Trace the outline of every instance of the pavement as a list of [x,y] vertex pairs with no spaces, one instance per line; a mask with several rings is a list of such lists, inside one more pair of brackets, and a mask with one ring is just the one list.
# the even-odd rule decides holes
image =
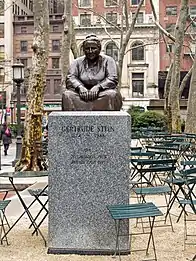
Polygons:
[[[28,189],[32,189],[44,187],[48,182],[48,178],[46,177],[37,177],[33,178],[18,178],[14,180],[14,182],[17,186],[21,188],[22,190],[20,194],[28,206],[31,202],[34,198],[29,194]],[[16,140],[13,140],[11,145],[10,146],[8,151],[8,155],[6,157],[4,154],[3,146],[1,146],[1,168],[0,173],[9,172],[14,172],[14,167],[12,167],[12,161],[14,161],[16,153]],[[23,213],[24,210],[17,196],[14,192],[10,192],[8,196],[11,201],[6,210],[8,216],[18,216]],[[7,187],[6,186],[10,187],[10,183],[8,178],[0,178],[0,185],[3,185],[3,187]],[[40,207],[37,203],[32,206],[32,211],[36,213],[37,211]]]

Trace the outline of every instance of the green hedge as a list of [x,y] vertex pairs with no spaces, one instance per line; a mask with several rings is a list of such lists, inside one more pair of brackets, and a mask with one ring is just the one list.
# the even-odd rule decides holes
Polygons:
[[140,127],[147,128],[151,127],[156,128],[161,128],[165,129],[167,125],[167,120],[165,116],[157,112],[153,111],[144,111],[144,109],[143,107],[131,106],[128,112],[131,116],[132,127],[135,128],[142,128]]

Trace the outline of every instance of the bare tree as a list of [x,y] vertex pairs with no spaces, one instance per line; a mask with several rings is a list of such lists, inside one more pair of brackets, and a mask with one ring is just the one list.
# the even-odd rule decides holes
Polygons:
[[[116,21],[111,21],[105,18],[105,16],[97,12],[93,9],[89,8],[81,8],[84,10],[89,11],[93,13],[107,24],[114,28],[119,32],[120,36],[120,40],[119,57],[118,61],[119,73],[119,83],[118,88],[120,91],[122,83],[121,82],[123,66],[124,57],[126,53],[126,49],[129,42],[131,36],[134,30],[134,29],[139,12],[145,0],[141,0],[133,16],[132,21],[130,24],[129,17],[129,11],[127,3],[127,0],[122,0],[117,8],[119,12],[120,14],[121,12],[121,24],[117,25]],[[106,26],[104,26],[104,29],[106,33],[110,38],[113,42],[113,40],[111,36],[107,30]]]
[[42,132],[42,123],[43,105],[44,91],[46,84],[46,73],[48,60],[49,32],[49,19],[48,4],[48,0],[34,0],[34,36],[32,48],[33,49],[32,64],[31,71],[29,79],[29,83],[27,97],[27,110],[25,119],[24,134],[21,157],[18,163],[16,164],[15,169],[19,171],[32,170],[34,171],[42,169],[40,148],[41,144]]
[[169,98],[169,104],[168,108],[169,114],[167,115],[171,118],[169,118],[169,122],[171,122],[171,125],[169,130],[172,132],[181,132],[181,123],[180,114],[179,93],[180,77],[181,61],[181,57],[183,46],[185,32],[186,24],[188,13],[188,0],[181,0],[181,7],[180,12],[176,26],[175,31],[175,48],[174,53],[173,64],[171,82],[169,95],[168,100]]
[[[169,127],[169,131],[180,132],[181,130],[180,110],[179,97],[180,74],[181,62],[180,64],[182,49],[183,49],[184,39],[186,29],[186,25],[188,14],[188,6],[189,0],[181,0],[181,8],[179,16],[176,24],[175,31],[175,37],[169,33],[159,24],[152,0],[150,0],[153,12],[155,23],[159,29],[162,35],[164,35],[174,42],[174,56],[171,61],[172,65],[170,67],[167,78],[166,82],[165,91],[165,109],[166,109],[165,113],[167,114]],[[185,84],[187,79],[188,75],[184,80],[183,84]],[[182,84],[181,90],[184,88]]]
[[189,93],[188,103],[187,108],[187,114],[185,127],[185,131],[188,133],[196,133],[196,123],[195,125],[196,119],[196,83],[196,43],[195,46],[195,58],[194,63],[192,69],[192,74],[190,86]]

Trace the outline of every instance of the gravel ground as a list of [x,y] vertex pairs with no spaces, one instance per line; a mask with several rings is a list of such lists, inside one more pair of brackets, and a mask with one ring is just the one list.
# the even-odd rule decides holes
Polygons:
[[[31,232],[28,228],[29,223],[26,217],[23,218],[15,227],[9,234],[9,246],[4,245],[0,247],[0,261],[11,261],[15,260],[20,261],[80,261],[107,261],[118,260],[118,257],[115,258],[111,256],[89,256],[67,255],[47,255],[47,249],[44,245],[43,241],[40,236],[31,236]],[[176,223],[176,216],[172,216],[175,233],[171,231],[171,227],[166,227],[162,228],[158,227],[154,228],[154,234],[157,252],[158,261],[186,261],[191,260],[196,253],[196,236],[191,239],[194,240],[195,244],[194,246],[186,246],[186,249],[184,250],[183,240],[184,234],[183,219],[178,223]],[[145,253],[141,252],[136,252],[128,256],[124,256],[120,259],[123,261],[138,261],[145,259],[153,258],[151,254],[148,258],[146,258]],[[147,241],[147,237],[145,236],[133,238],[133,248],[139,248],[143,246],[143,244],[145,248]],[[196,222],[191,222],[190,232],[196,234]],[[42,231],[47,239],[47,220],[41,228]],[[176,207],[172,208],[172,213],[175,214],[180,213],[176,203]],[[156,204],[161,203],[163,198],[159,197],[158,202],[156,197]],[[135,231],[142,228],[140,227],[136,227],[132,224]],[[12,224],[14,217],[8,217]],[[153,201],[153,198],[150,199]]]

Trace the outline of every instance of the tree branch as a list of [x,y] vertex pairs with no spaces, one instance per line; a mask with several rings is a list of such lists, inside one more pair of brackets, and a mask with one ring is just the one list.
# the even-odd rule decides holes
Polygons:
[[175,37],[169,33],[162,27],[158,21],[158,20],[155,9],[154,5],[153,0],[150,0],[151,7],[153,12],[154,19],[155,21],[154,20],[155,25],[159,28],[160,31],[170,39],[173,41],[175,41]]
[[128,2],[129,1],[125,0],[124,1],[123,5],[124,3],[124,8],[125,20],[126,28],[128,31],[129,26],[129,22],[128,9]]
[[121,87],[121,82],[122,72],[124,56],[126,49],[128,43],[130,39],[130,37],[134,29],[137,17],[141,8],[143,4],[144,0],[141,0],[133,17],[132,22],[127,32],[125,37],[122,41],[122,46],[120,50],[119,61],[119,90]]
[[104,16],[90,8],[81,8],[76,5],[75,5],[79,10],[83,10],[88,11],[93,13],[104,20],[105,22],[117,29],[117,30],[121,32],[121,29],[115,24],[106,19]]
[[180,86],[179,93],[179,99],[181,99],[182,94],[185,87],[187,83],[187,82],[191,76],[193,71],[193,64],[192,66],[183,79]]
[[126,54],[130,51],[134,49],[140,48],[141,47],[145,47],[145,46],[158,44],[160,42],[155,42],[153,43],[147,43],[140,45],[134,46],[128,49],[125,53]]

